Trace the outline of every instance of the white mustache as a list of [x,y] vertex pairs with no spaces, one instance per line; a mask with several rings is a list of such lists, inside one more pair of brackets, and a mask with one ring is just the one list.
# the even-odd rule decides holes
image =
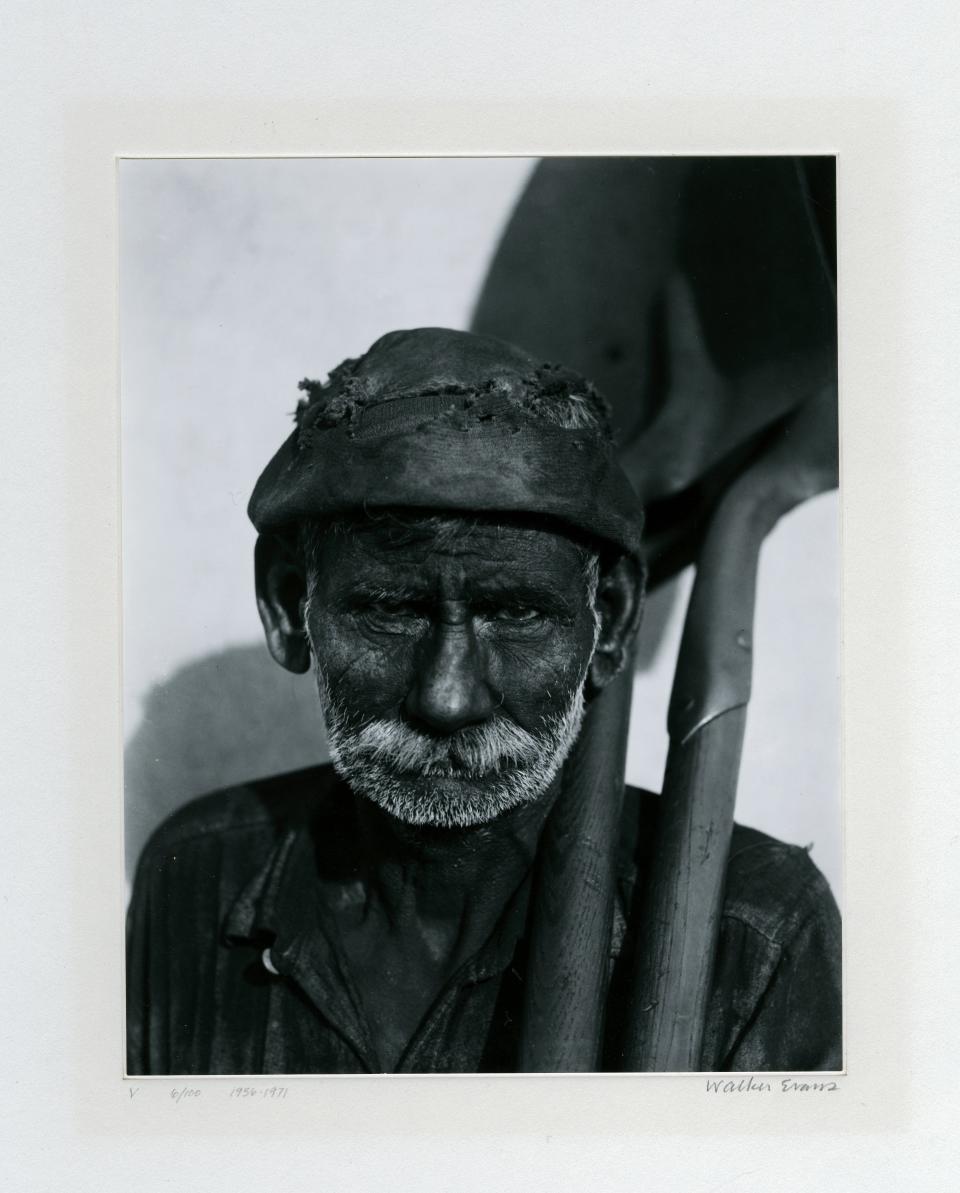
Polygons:
[[[507,718],[497,718],[479,725],[466,727],[445,738],[430,737],[400,722],[376,720],[349,734],[349,751],[353,757],[387,765],[393,772],[429,776],[462,774],[466,777],[476,778],[498,773],[508,768],[533,765],[542,759],[543,741]],[[548,737],[553,725],[547,728]]]

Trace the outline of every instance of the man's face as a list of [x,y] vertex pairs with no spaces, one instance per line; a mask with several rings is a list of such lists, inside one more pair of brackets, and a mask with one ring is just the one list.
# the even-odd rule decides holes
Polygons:
[[432,532],[399,534],[378,525],[327,537],[309,579],[306,624],[317,672],[334,762],[353,788],[405,822],[451,828],[481,824],[514,807],[537,800],[549,788],[578,733],[582,719],[584,678],[596,643],[598,622],[582,550],[560,534],[526,528],[454,523]]

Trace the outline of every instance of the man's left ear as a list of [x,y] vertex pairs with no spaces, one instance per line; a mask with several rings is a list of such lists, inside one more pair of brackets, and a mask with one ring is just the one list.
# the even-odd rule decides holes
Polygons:
[[596,600],[600,619],[600,631],[596,647],[589,668],[589,681],[594,690],[601,690],[626,666],[637,630],[642,618],[645,594],[645,570],[640,562],[632,557],[623,556],[601,573]]
[[306,577],[299,551],[289,539],[276,534],[262,534],[257,541],[255,551],[255,578],[258,610],[270,653],[277,662],[291,672],[302,673],[310,669],[310,653],[304,618],[304,609],[307,593]]

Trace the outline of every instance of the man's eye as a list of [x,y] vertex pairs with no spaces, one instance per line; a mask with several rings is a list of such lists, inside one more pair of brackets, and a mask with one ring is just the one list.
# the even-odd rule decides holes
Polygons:
[[378,603],[364,608],[360,613],[359,620],[369,633],[400,639],[409,639],[419,637],[423,631],[424,623],[423,618],[416,609],[410,606]]
[[419,616],[419,610],[411,604],[400,602],[387,602],[383,601],[370,603],[365,606],[365,611],[373,616],[385,618],[406,618]]
[[529,624],[539,621],[542,617],[541,611],[535,608],[526,606],[513,607],[496,609],[494,615],[495,620],[512,624]]
[[424,615],[423,610],[413,603],[393,601],[371,601],[360,604],[356,611],[360,619],[374,630],[400,634],[418,631]]

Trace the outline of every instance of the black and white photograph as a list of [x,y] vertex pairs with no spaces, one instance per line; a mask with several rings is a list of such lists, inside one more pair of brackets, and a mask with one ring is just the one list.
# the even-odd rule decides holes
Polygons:
[[126,1071],[129,1076],[547,1073],[835,1073],[844,1070],[841,926],[843,879],[841,772],[836,158],[786,155],[666,157],[123,157],[118,164],[122,562],[125,911]]
[[0,1184],[18,1193],[244,1193],[281,1186],[286,1193],[631,1193],[649,1188],[689,1193],[944,1193],[960,1165],[957,737],[960,483],[957,6],[944,0],[897,4],[493,3],[54,4],[35,0],[4,11],[0,458],[4,529],[1,621],[4,959]]

